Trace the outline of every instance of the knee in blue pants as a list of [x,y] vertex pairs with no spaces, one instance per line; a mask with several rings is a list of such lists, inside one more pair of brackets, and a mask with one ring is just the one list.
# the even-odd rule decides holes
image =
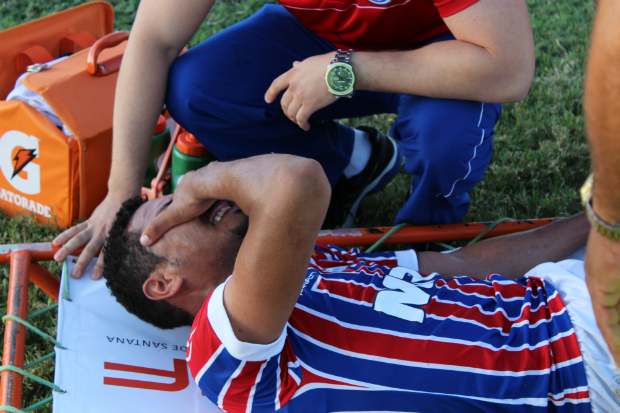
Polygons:
[[169,75],[166,103],[171,114],[183,127],[193,134],[213,153],[222,161],[234,160],[267,153],[285,153],[315,159],[321,163],[330,182],[334,185],[347,165],[353,148],[353,130],[334,121],[318,116],[310,118],[311,128],[307,133],[283,114],[279,99],[270,104],[265,102],[264,95],[274,79],[291,68],[294,61],[325,53],[334,48],[330,43],[304,28],[294,17],[281,6],[266,5],[258,13],[239,23],[226,29],[186,52],[175,61]]
[[443,223],[460,222],[470,206],[468,193],[483,177],[491,158],[494,127],[501,113],[501,105],[469,101],[438,99],[406,95],[401,95],[398,112],[399,116],[392,129],[392,136],[399,141],[399,145],[405,156],[405,171],[413,176],[410,196],[396,217],[396,223],[409,222],[416,224]]

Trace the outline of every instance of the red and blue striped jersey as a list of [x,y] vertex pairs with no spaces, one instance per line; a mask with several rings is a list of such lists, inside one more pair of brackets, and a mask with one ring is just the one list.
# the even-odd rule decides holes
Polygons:
[[316,246],[299,299],[280,338],[269,346],[239,342],[234,335],[223,306],[223,283],[209,297],[195,319],[188,345],[187,359],[192,375],[206,396],[224,411],[241,413],[282,411],[287,412],[477,412],[481,411],[504,412],[589,412],[591,408],[581,352],[567,311],[558,293],[552,285],[538,278],[523,278],[513,281],[492,273],[483,281],[464,276],[443,280],[438,274],[422,275],[418,271],[414,252],[361,253],[355,249],[348,252],[336,247]]

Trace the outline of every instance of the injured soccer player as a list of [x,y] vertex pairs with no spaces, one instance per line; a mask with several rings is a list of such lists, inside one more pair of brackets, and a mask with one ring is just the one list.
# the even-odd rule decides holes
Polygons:
[[543,412],[619,412],[618,372],[594,320],[581,261],[563,259],[584,246],[590,225],[581,214],[526,232],[483,241],[448,254],[407,251],[368,253],[314,244],[330,200],[330,186],[318,162],[293,156],[272,154],[231,162],[216,162],[185,176],[174,195],[147,202],[137,198],[124,202],[106,242],[104,276],[114,296],[129,312],[161,328],[192,325],[186,357],[191,373],[204,395],[226,412],[468,412]]

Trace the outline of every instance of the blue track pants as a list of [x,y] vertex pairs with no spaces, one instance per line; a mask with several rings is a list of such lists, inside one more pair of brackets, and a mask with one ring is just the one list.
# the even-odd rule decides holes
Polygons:
[[[395,221],[419,224],[460,222],[470,204],[468,193],[483,176],[491,157],[493,129],[501,113],[501,105],[469,101],[439,99],[408,95],[359,91],[350,99],[340,99],[335,103],[316,112],[310,119],[311,131],[305,132],[282,113],[279,99],[270,105],[265,102],[264,95],[274,79],[291,68],[293,62],[337,50],[331,43],[306,29],[280,5],[267,4],[262,10],[245,20],[220,32],[182,55],[172,65],[167,88],[166,104],[173,117],[186,129],[193,134],[223,162],[268,153],[287,153],[315,159],[321,163],[333,187],[349,162],[353,148],[353,130],[333,120],[394,112],[399,116],[390,133],[398,143],[406,158],[404,170],[413,175],[412,192]],[[454,39],[447,32],[432,41]]]

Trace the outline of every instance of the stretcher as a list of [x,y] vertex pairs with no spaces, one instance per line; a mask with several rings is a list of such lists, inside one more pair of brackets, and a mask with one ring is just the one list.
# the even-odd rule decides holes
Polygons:
[[[147,412],[192,411],[217,411],[191,382],[185,363],[184,344],[189,333],[188,328],[163,332],[143,323],[125,312],[107,292],[103,281],[92,282],[87,274],[77,281],[67,276],[73,265],[71,258],[65,262],[60,280],[39,263],[52,260],[57,249],[49,243],[0,245],[0,263],[10,264],[10,270],[7,313],[2,319],[5,324],[0,386],[0,411],[13,412],[31,411],[53,401],[53,412],[143,411]],[[76,21],[69,34],[70,25],[64,20],[47,19],[55,24],[47,26],[36,46],[19,30],[32,31],[33,23],[8,33],[16,40],[14,48],[0,51],[0,61],[16,54],[17,66],[3,66],[0,70],[4,75],[0,84],[0,98],[4,98],[21,72],[29,65],[47,61],[51,58],[89,46],[112,30],[113,14],[110,6],[100,2],[94,2],[75,11]],[[322,230],[316,243],[343,246],[357,246],[375,248],[377,244],[397,244],[477,240],[532,229],[554,221],[550,218],[490,223]],[[76,201],[66,219],[67,226],[77,217],[86,218],[104,196],[106,175],[100,173],[109,162],[109,150],[87,145],[81,141],[104,142],[111,125],[111,104],[103,104],[100,95],[98,100],[88,99],[105,109],[90,111],[100,114],[94,119],[108,119],[107,124],[91,126],[92,133],[75,134],[78,139],[74,142],[48,127],[69,150],[73,189],[64,198],[82,198],[77,211]],[[149,188],[143,188],[142,193],[149,199],[160,197],[169,181],[168,169],[174,144],[182,129],[177,126],[158,174]],[[40,359],[25,363],[26,328],[46,338],[54,351]],[[22,398],[24,377],[50,387],[53,396],[25,408]],[[119,60],[109,61],[102,67],[83,53],[79,74],[87,77],[86,72],[102,81],[106,80],[112,84],[113,77],[100,76],[117,70]],[[27,314],[30,281],[58,303],[32,314]],[[59,311],[56,338],[36,329],[29,320],[55,308]],[[28,374],[28,368],[52,357],[57,360],[54,384]],[[89,28],[94,35],[85,41],[75,34],[84,30],[82,19],[97,22],[97,27]],[[85,111],[76,98],[59,100],[74,105],[65,111],[67,116]],[[3,106],[19,107],[46,126],[48,122],[24,104],[10,103]],[[127,33],[117,33],[108,38],[106,47],[115,47],[127,38]],[[102,9],[100,19],[86,18],[86,10]],[[82,176],[77,180],[78,154],[81,158]],[[112,87],[99,87],[108,92],[106,102],[110,103]],[[47,49],[54,51],[53,56],[40,56]],[[81,130],[78,120],[74,120],[74,130]],[[39,88],[47,87],[44,79],[39,82]],[[51,72],[36,75],[43,79]]]
[[[94,282],[87,276],[95,261],[80,280],[68,278],[74,259],[70,258],[64,263],[61,280],[50,272],[39,263],[52,260],[58,248],[48,243],[0,245],[0,263],[10,264],[10,270],[7,313],[2,319],[5,325],[2,371],[0,383],[0,412],[25,412],[53,402],[53,412],[96,412],[113,411],[158,412],[181,411],[179,406],[185,406],[184,411],[214,412],[219,411],[191,383],[185,361],[185,346],[190,328],[161,331],[139,320],[125,311],[108,292],[103,281]],[[316,243],[343,246],[368,246],[389,235],[384,244],[473,240],[529,230],[553,222],[554,218],[504,222],[398,227],[381,227],[322,231]],[[55,351],[25,365],[25,331],[34,327],[27,321],[55,307],[59,308],[56,339],[34,328],[35,333],[45,336]],[[50,387],[52,396],[24,409],[22,395],[24,377]],[[33,314],[27,315],[29,282],[30,281],[58,303]],[[57,358],[54,384],[28,374],[27,369],[44,359]],[[89,397],[79,396],[85,391]]]

